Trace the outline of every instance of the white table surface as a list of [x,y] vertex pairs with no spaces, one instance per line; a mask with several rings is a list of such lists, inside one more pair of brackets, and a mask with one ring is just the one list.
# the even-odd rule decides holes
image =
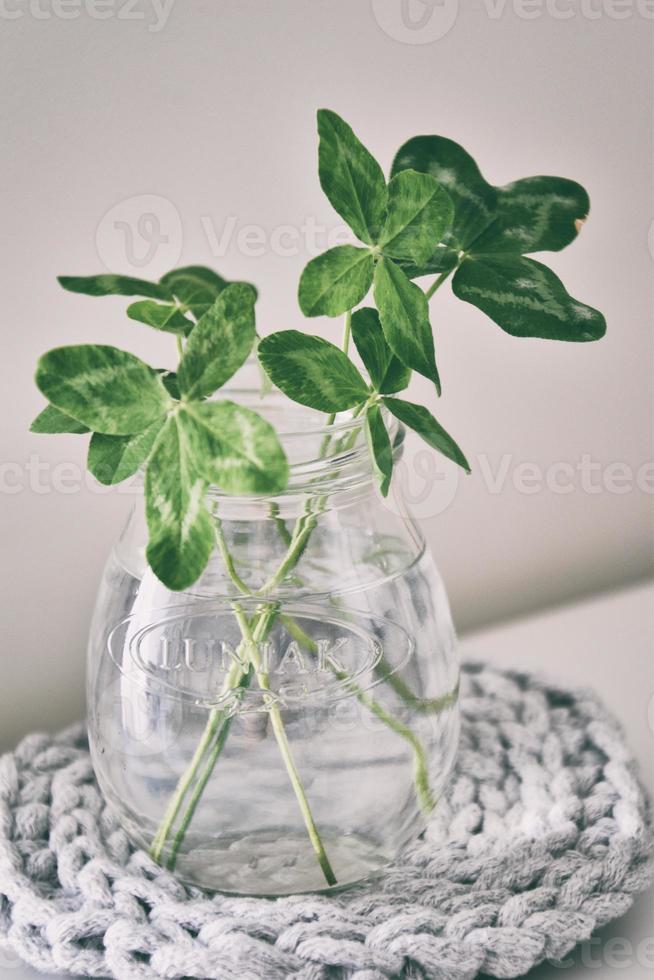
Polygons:
[[[542,671],[568,685],[593,686],[608,706],[623,722],[631,746],[641,766],[643,781],[654,797],[654,582],[568,606],[465,636],[460,642],[463,657],[487,658],[495,664]],[[579,978],[640,980],[654,975],[654,891],[638,900],[630,912],[574,951],[562,966],[544,964],[529,975],[532,980],[575,980]],[[13,953],[0,947],[0,977],[10,980],[35,980],[43,975],[21,964]]]

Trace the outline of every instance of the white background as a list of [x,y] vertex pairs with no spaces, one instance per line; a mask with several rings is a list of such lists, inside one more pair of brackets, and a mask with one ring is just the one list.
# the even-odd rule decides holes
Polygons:
[[[26,428],[43,403],[31,380],[37,356],[52,345],[85,342],[115,343],[161,364],[172,363],[173,341],[125,319],[122,299],[95,300],[62,292],[56,274],[88,274],[106,270],[156,275],[179,261],[212,264],[228,278],[248,278],[260,286],[260,329],[305,328],[295,300],[297,279],[310,251],[301,231],[291,255],[282,254],[274,231],[313,222],[332,230],[340,223],[318,187],[314,111],[324,105],[344,114],[386,169],[400,143],[415,133],[441,133],[462,142],[494,184],[537,173],[561,174],[581,181],[590,191],[593,212],[579,240],[562,254],[544,257],[576,297],[606,312],[609,335],[598,344],[575,346],[509,338],[474,308],[454,300],[446,286],[432,304],[444,394],[435,411],[475,464],[472,477],[460,479],[446,463],[425,479],[421,455],[408,465],[409,487],[447,583],[458,625],[466,630],[652,573],[651,494],[635,484],[652,478],[651,291],[651,45],[654,3],[600,0],[542,2],[444,1],[431,9],[411,0],[408,13],[426,26],[401,22],[402,0],[239,0],[206,2],[174,0],[165,20],[148,0],[85,5],[74,0],[7,0],[1,5],[4,175],[3,182],[1,416],[2,665],[0,743],[6,746],[35,726],[55,726],[82,715],[84,643],[98,577],[131,499],[79,486],[85,439],[29,435]],[[138,218],[152,212],[168,242],[159,244],[150,265],[134,267],[147,253],[149,242],[138,235]],[[545,485],[560,462],[575,467],[587,463],[562,494]],[[339,325],[323,319],[307,325],[335,340]],[[627,464],[626,492],[616,492],[615,463]],[[258,225],[264,246],[242,240],[247,225]],[[525,462],[539,467],[527,493]],[[414,398],[432,399],[418,380]],[[643,683],[652,683],[644,662]]]

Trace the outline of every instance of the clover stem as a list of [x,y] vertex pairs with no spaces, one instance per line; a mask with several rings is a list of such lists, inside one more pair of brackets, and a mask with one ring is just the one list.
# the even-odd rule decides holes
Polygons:
[[449,270],[442,273],[436,279],[425,293],[427,300],[431,299],[431,298],[440,287],[447,279],[450,275],[453,270]]
[[219,756],[223,749],[231,727],[232,717],[228,717],[223,724],[220,729],[203,771],[193,790],[181,822],[173,840],[170,854],[167,861],[167,868],[172,871],[174,870],[179,849],[183,841],[189,825]]
[[346,314],[345,318],[342,342],[342,350],[344,354],[348,354],[351,335],[352,310],[349,310]]
[[249,588],[239,575],[235,567],[234,561],[226,543],[222,528],[222,523],[214,509],[215,535],[219,550],[229,576],[231,580],[238,590],[245,594],[252,594]]
[[[150,847],[150,855],[159,863],[166,843],[185,798],[191,787],[198,771],[209,748],[221,725],[226,719],[223,710],[213,708],[210,713],[205,729],[189,766],[179,781]],[[222,693],[226,693],[239,684],[241,672],[239,667],[236,663],[231,669],[224,682]]]
[[[410,728],[384,708],[380,703],[369,695],[345,673],[337,669],[330,662],[329,667],[337,677],[344,682],[360,703],[409,744],[414,754],[414,780],[416,795],[423,814],[428,817],[436,803],[430,788],[428,766],[424,748],[420,740]],[[280,620],[293,638],[313,654],[318,654],[318,645],[291,617],[280,613]],[[458,683],[453,693],[449,693],[437,702],[433,702],[439,712],[455,702],[458,689]]]
[[[182,776],[151,846],[151,855],[159,861],[186,797],[191,794],[174,837],[167,863],[169,869],[174,870],[178,852],[202,795],[226,742],[231,724],[231,718],[213,710],[189,768]],[[333,885],[336,879],[316,825],[291,751],[279,706],[274,703],[267,674],[262,674],[258,646],[265,638],[277,613],[269,603],[249,621],[238,604],[234,602],[233,609],[244,644],[261,690],[271,694],[268,709],[274,734],[301,812],[309,838],[327,883]],[[286,533],[287,553],[278,568],[258,590],[250,589],[239,574],[225,539],[220,518],[214,513],[216,542],[230,579],[239,592],[248,597],[264,597],[275,589],[297,565],[328,499],[327,495],[322,494],[308,500],[292,534]],[[416,764],[416,785],[421,805],[427,810],[431,802],[424,751],[416,735],[372,700],[367,706],[413,746]],[[224,691],[232,690],[250,679],[252,671],[244,672],[241,663],[234,665],[225,682]],[[358,434],[355,430],[336,442],[336,451],[346,451],[353,446]],[[343,348],[348,349],[351,332],[351,313],[348,313],[344,329]],[[325,455],[333,437],[329,434],[320,455]],[[358,406],[354,413],[355,419],[364,409],[367,402]],[[364,693],[355,686],[351,688],[359,699]],[[273,508],[272,517],[281,520]]]
[[[225,744],[232,720],[214,709],[211,713],[200,743],[187,770],[181,778],[150,848],[151,856],[160,863],[163,851],[187,794],[192,792],[174,838],[167,864],[168,870],[174,870],[177,854],[203,792]],[[311,842],[327,883],[331,885],[337,882],[312,815],[300,777],[292,756],[279,707],[273,703],[268,708],[274,733]],[[274,588],[298,562],[315,523],[315,515],[308,510],[305,524],[300,528],[301,518],[292,539],[285,559],[266,585],[256,593],[251,591],[238,574],[225,540],[220,521],[216,514],[216,541],[230,578],[239,591],[250,597]],[[249,621],[240,608],[234,603],[234,611],[248,656],[257,675],[260,688],[269,692],[269,677],[260,673],[261,663],[257,647],[265,638],[277,611],[268,604]],[[223,685],[224,693],[242,684],[244,673],[241,664],[234,664]],[[208,752],[208,758],[202,771],[200,771]]]
[[[219,731],[216,741],[210,753],[203,771],[193,790],[181,822],[172,844],[171,852],[166,865],[170,871],[174,870],[176,862],[177,854],[194,815],[195,811],[226,742],[231,726],[233,716],[229,716]],[[271,625],[272,615],[268,610],[265,615],[260,615],[257,624],[253,638],[253,642],[260,643]],[[247,673],[242,673],[233,686],[248,687],[253,672],[249,669]],[[235,664],[233,669],[238,668],[240,673],[240,665]]]
[[[346,312],[344,324],[341,347],[344,354],[348,354],[351,335],[352,309]],[[320,449],[320,456],[324,455],[331,439],[331,435],[326,435],[323,440]],[[326,422],[326,426],[332,426],[336,417],[335,413],[332,413],[327,416]]]
[[[303,818],[308,835],[328,885],[336,884],[337,880],[328,858],[309,805],[303,785],[292,755],[279,706],[272,699],[268,706],[268,710],[274,734]],[[257,643],[253,635],[247,618],[238,603],[234,603],[234,615],[239,625],[245,646],[248,651],[260,689],[271,694],[268,674],[263,671]]]
[[176,343],[178,356],[181,362],[184,352],[183,345],[181,336],[178,333],[176,336]]
[[[168,870],[174,870],[177,854],[203,791],[226,741],[232,719],[222,709],[214,708],[211,712],[200,741],[189,766],[180,779],[155,836],[150,846],[149,853],[160,864],[162,855],[186,796],[191,790],[208,751],[208,760],[198,782],[193,789],[179,828],[175,836],[167,864]],[[237,660],[231,667],[223,685],[221,694],[225,695],[239,687],[248,676]],[[268,629],[272,617],[263,618],[256,625]],[[261,642],[264,636],[260,635],[257,642]]]

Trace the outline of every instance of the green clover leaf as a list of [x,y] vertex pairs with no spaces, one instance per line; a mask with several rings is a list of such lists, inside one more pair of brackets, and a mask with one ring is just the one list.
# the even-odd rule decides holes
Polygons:
[[196,399],[208,396],[224,385],[243,364],[253,349],[256,337],[254,308],[256,293],[253,287],[245,283],[235,283],[226,287],[211,306],[199,319],[190,336],[177,372],[177,382],[182,395],[187,398]]
[[134,355],[111,346],[97,345],[78,345],[56,348],[43,355],[38,362],[36,382],[41,391],[55,407],[92,430],[109,435],[128,435],[140,432],[157,418],[161,418],[170,407],[171,401],[159,374]]
[[369,390],[363,378],[351,360],[337,347],[324,339],[290,330],[278,332],[263,338],[258,347],[259,360],[272,382],[292,400],[325,413],[334,414],[355,406],[366,400]]
[[377,310],[373,308],[361,308],[352,315],[351,325],[352,337],[375,390],[382,394],[393,394],[406,388],[409,383],[411,372],[394,354],[385,337]]

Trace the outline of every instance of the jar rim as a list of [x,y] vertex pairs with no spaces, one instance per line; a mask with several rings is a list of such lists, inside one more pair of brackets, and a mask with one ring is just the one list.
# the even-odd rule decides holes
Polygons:
[[[365,414],[355,415],[352,410],[338,413],[332,424],[326,421],[324,414],[293,401],[276,388],[265,393],[245,387],[224,388],[225,395],[238,403],[256,411],[272,424],[289,459],[289,483],[285,490],[273,496],[321,491],[335,492],[340,489],[352,489],[371,482],[374,476],[373,462],[367,440],[363,435],[365,428]],[[406,428],[381,404],[379,407],[385,418],[394,455],[400,454]],[[209,489],[210,496],[222,499],[252,499],[263,495],[229,495],[213,484]],[[322,451],[327,439],[336,440],[332,452]],[[305,454],[300,451],[301,445],[312,445],[315,449]],[[275,422],[278,414],[282,415],[282,424]],[[286,420],[293,415],[297,421],[292,423]],[[316,418],[321,420],[319,424],[312,424]]]

